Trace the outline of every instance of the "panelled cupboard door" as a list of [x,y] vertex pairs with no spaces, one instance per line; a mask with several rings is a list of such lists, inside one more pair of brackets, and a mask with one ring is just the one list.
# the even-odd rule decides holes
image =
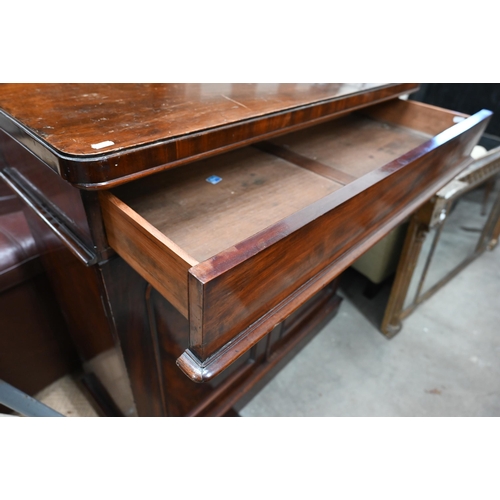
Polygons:
[[214,377],[246,352],[273,328],[345,269],[365,251],[400,223],[470,163],[470,153],[487,125],[491,112],[484,110],[470,116],[410,101],[395,99],[343,115],[337,118],[223,154],[160,173],[99,193],[109,245],[190,321],[189,349],[178,359],[178,365],[192,380],[201,382]]

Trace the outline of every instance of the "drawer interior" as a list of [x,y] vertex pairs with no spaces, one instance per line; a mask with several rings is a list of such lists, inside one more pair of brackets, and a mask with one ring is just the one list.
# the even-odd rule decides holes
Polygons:
[[[275,156],[250,147],[167,172],[115,190],[115,194],[144,219],[178,245],[196,261],[201,262],[230,247],[340,188],[341,184],[309,171]],[[222,179],[214,184],[206,180],[215,176]]]
[[[381,121],[363,115],[353,114],[334,121],[278,138],[272,141],[274,153],[281,156],[287,156],[287,152],[293,152],[288,156],[291,162],[297,154],[324,165],[331,169],[330,175],[334,178],[345,179],[338,172],[351,176],[344,182],[356,179],[388,163],[427,141],[432,136],[409,128]],[[326,170],[323,175],[329,175]]]
[[[454,124],[453,119],[457,114],[411,102],[397,100],[360,113],[356,113],[262,143],[161,173],[115,189],[113,193],[141,217],[189,255],[191,262],[202,262],[233,246],[368,173],[392,161],[424,143],[434,135]],[[214,184],[208,181],[214,176],[222,180]]]

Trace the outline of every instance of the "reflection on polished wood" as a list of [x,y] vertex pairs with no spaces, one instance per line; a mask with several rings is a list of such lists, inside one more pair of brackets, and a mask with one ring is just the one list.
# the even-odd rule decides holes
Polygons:
[[[1,147],[7,159],[2,175],[37,202],[28,206],[38,227],[42,214],[52,222],[35,231],[37,240],[46,245],[46,265],[58,286],[56,290],[70,326],[80,325],[75,340],[86,356],[110,350],[110,339],[123,355],[138,415],[223,415],[242,404],[338,311],[337,278],[353,261],[418,208],[470,163],[469,155],[492,114],[485,109],[470,117],[437,108],[400,101],[398,95],[417,89],[416,84],[358,85],[220,85],[94,85],[0,86],[0,126],[4,132]],[[77,239],[94,257],[82,264],[69,253]],[[48,194],[47,179],[54,177],[58,195]],[[75,238],[71,245],[50,227]],[[214,185],[205,180],[214,174],[223,180]]]
[[[87,156],[116,151],[229,124],[239,121],[338,98],[355,93],[380,88],[375,84],[157,84],[25,84],[3,84],[0,100],[0,105],[2,109],[46,141],[52,147],[62,154]],[[111,145],[99,148],[94,145],[111,140]]]
[[0,126],[70,182],[89,189],[103,187],[130,181],[143,175],[208,155],[221,152],[327,119],[378,102],[416,90],[415,84],[113,84],[1,84],[0,89]]

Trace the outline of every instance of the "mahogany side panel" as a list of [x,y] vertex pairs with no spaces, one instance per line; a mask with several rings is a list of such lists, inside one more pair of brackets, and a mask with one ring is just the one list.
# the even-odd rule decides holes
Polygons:
[[80,190],[83,206],[85,210],[93,243],[93,249],[96,256],[96,260],[99,262],[105,261],[115,254],[114,250],[109,246],[104,225],[102,212],[99,197],[99,193]]
[[80,262],[30,209],[25,209],[25,214],[38,249],[42,263],[68,327],[72,339],[82,360],[88,360],[114,346],[109,323],[103,305],[100,286],[100,278],[95,267],[87,267]]
[[186,378],[176,365],[176,359],[188,347],[189,337],[189,322],[167,300],[156,291],[120,257],[114,257],[102,266],[102,270],[107,296],[113,312],[113,320],[128,374],[138,416],[164,416],[177,417],[199,414],[198,408],[203,408],[213,403],[214,396],[220,404],[220,391],[214,392],[214,388],[225,382],[231,386],[234,382],[234,372],[238,372],[246,360],[236,363],[225,373],[209,384],[200,385]]
[[[292,312],[286,307],[276,316],[271,311],[283,302],[295,300],[294,306],[300,305],[316,291],[318,284],[308,287],[307,280],[318,281],[318,272],[328,269],[323,279],[332,279],[356,258],[356,249],[370,238],[377,241],[429,198],[469,163],[468,155],[484,129],[491,113],[483,111],[380,169],[359,179],[259,234],[191,269],[190,274],[191,330],[190,349],[180,363],[195,379],[212,377],[254,344],[275,324]],[[213,355],[212,365],[209,370],[205,362]],[[302,286],[301,297],[292,298]],[[248,324],[253,335],[247,336]],[[222,349],[231,340],[231,345]]]
[[166,416],[166,408],[157,366],[154,346],[151,339],[149,321],[146,309],[146,293],[149,285],[121,259],[115,256],[101,266],[101,272],[107,297],[113,314],[112,318],[116,336],[119,342],[128,374],[138,416]]

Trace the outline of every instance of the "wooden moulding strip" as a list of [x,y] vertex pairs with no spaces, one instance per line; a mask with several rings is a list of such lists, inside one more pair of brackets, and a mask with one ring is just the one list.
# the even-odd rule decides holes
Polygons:
[[[491,112],[483,111],[460,123],[407,154],[304,209],[240,244],[202,263],[190,270],[190,304],[192,313],[198,307],[198,314],[191,314],[190,348],[178,361],[179,366],[193,380],[204,381],[218,374],[262,338],[267,332],[346,268],[357,258],[415,210],[470,163],[470,150],[486,127]],[[342,205],[341,211],[334,210]]]
[[118,198],[109,192],[101,192],[100,199],[104,222],[107,236],[110,246],[138,273],[155,288],[187,318],[188,314],[188,272],[191,267],[197,265],[198,262]]

